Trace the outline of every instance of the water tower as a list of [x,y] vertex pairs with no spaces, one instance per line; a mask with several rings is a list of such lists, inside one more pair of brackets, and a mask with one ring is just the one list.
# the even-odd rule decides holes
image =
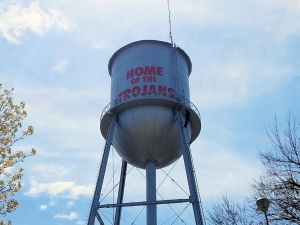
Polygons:
[[[88,225],[94,225],[96,217],[100,224],[104,224],[98,212],[100,208],[115,207],[115,214],[114,225],[120,225],[122,207],[145,205],[147,210],[147,225],[157,225],[157,205],[185,202],[192,203],[195,221],[196,225],[203,225],[203,216],[192,157],[189,146],[199,135],[201,128],[200,116],[196,107],[190,102],[189,83],[189,76],[193,67],[189,57],[181,48],[166,42],[151,40],[143,40],[128,44],[114,53],[109,62],[108,69],[111,79],[111,103],[102,111],[100,129],[103,136],[106,140],[96,186],[88,220]],[[190,194],[189,199],[182,199],[156,200],[156,169],[162,168],[171,164],[181,156],[183,157]],[[122,163],[117,204],[101,205],[99,201],[111,144],[122,158]],[[123,203],[127,163],[146,170],[146,201]]]

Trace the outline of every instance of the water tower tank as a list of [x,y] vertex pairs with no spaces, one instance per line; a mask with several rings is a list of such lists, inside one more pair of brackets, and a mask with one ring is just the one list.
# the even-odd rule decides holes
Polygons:
[[103,137],[106,138],[111,114],[117,115],[117,122],[114,133],[113,140],[113,145],[119,154],[124,160],[133,165],[141,168],[145,168],[148,161],[155,162],[157,168],[162,168],[172,163],[182,155],[178,131],[175,120],[176,113],[175,112],[179,106],[183,113],[183,122],[186,119],[184,115],[188,112],[190,116],[189,122],[186,129],[190,143],[197,137],[200,131],[201,127],[200,117],[198,111],[190,101],[189,86],[189,76],[191,72],[192,66],[190,59],[186,53],[180,48],[173,48],[170,43],[152,40],[144,40],[131,43],[123,47],[113,54],[109,62],[108,68],[111,79],[111,102],[105,109],[102,114],[100,127]]

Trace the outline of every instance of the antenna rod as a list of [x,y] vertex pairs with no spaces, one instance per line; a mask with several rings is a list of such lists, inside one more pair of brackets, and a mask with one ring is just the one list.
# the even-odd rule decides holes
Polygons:
[[169,20],[169,31],[170,29],[169,33],[171,41],[172,47],[173,45],[172,33],[171,20],[171,14],[169,0],[167,0],[168,6]]

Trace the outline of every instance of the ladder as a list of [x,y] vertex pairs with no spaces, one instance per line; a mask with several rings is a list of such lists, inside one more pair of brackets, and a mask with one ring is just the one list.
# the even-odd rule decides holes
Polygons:
[[100,225],[105,225],[98,211],[96,211],[96,217]]
[[[190,142],[188,132],[188,130],[183,128],[183,132],[185,137],[186,145],[188,149],[189,157],[191,160],[191,164],[193,176],[196,184],[196,190],[198,198],[198,203],[199,201],[202,216],[204,219],[204,214],[201,200],[200,193],[199,189],[198,184],[196,173],[193,161],[193,159],[190,146]],[[205,218],[204,220],[203,219],[205,225]]]
[[176,45],[174,42],[174,45],[172,47],[172,51],[173,65],[174,63],[173,68],[173,75],[175,83],[175,90],[176,88],[175,93],[176,91],[175,95],[178,102],[182,101],[181,100],[179,92],[179,82],[178,75],[177,54]]
[[200,198],[199,190],[196,177],[195,170],[190,149],[189,139],[187,131],[187,129],[183,128],[183,124],[181,115],[182,115],[180,107],[178,107],[177,110],[177,122],[178,130],[180,137],[182,153],[184,161],[189,188],[191,197],[191,201],[193,208],[196,225],[205,225],[204,215],[201,203]]

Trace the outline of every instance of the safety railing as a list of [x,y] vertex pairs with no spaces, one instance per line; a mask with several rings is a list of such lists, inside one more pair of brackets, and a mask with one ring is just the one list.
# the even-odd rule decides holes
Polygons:
[[122,99],[121,102],[118,98],[110,102],[103,110],[101,115],[100,120],[102,120],[103,116],[112,109],[117,106],[132,101],[143,99],[161,99],[171,101],[187,107],[190,108],[194,111],[195,111],[197,115],[201,118],[200,113],[196,106],[189,100],[184,97],[184,96],[179,94],[177,95],[174,93],[172,96],[173,98],[169,97],[171,96],[166,96],[157,94],[150,93],[152,94],[144,94],[143,92],[143,95],[137,95],[137,96],[129,94],[126,97],[126,99]]

